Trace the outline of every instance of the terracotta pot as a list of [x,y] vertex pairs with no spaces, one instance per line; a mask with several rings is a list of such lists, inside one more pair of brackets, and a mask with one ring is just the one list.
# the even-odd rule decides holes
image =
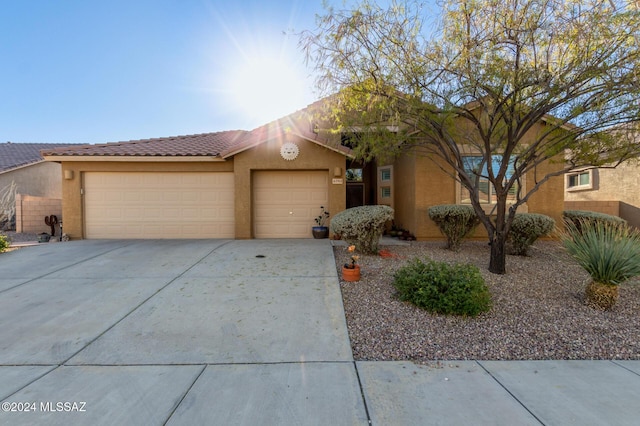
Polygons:
[[356,264],[354,268],[347,268],[343,266],[342,269],[342,279],[345,281],[352,282],[359,281],[360,279],[360,266]]

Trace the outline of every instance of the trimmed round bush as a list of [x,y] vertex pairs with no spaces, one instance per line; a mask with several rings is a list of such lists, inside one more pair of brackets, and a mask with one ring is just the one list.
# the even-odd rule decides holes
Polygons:
[[379,241],[384,231],[384,226],[386,222],[393,219],[394,211],[391,207],[382,205],[377,205],[373,206],[363,206],[351,208],[343,211],[337,214],[331,219],[330,228],[331,232],[337,235],[351,245],[355,245],[357,250],[365,254],[377,254]]
[[545,215],[532,213],[517,213],[514,217],[507,239],[508,249],[511,254],[522,256],[526,256],[529,248],[539,237],[550,234],[555,229],[555,221],[550,217]]
[[487,311],[491,308],[491,295],[479,270],[476,266],[468,264],[458,264],[452,265],[442,262],[429,261],[425,263],[416,258],[395,273],[394,278],[394,285],[401,300],[408,301],[422,308],[435,313],[468,316],[474,316]]
[[567,210],[562,213],[565,223],[570,222],[580,231],[583,224],[588,223],[610,223],[616,226],[627,226],[627,221],[619,217],[597,212],[577,210]]
[[8,237],[5,235],[0,235],[0,252],[2,252],[6,250],[9,246],[10,245],[10,241]]
[[442,233],[447,239],[447,248],[454,251],[459,250],[463,240],[466,237],[477,227],[480,222],[472,206],[466,205],[436,205],[428,209],[429,218],[434,221]]

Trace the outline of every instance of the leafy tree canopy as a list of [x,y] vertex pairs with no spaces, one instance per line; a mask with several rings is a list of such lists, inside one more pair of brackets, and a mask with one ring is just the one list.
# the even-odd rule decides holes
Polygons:
[[[356,128],[368,136],[357,140],[356,154],[363,159],[379,158],[412,149],[414,153],[444,160],[446,171],[470,192],[473,205],[488,233],[492,244],[490,271],[505,273],[504,241],[516,211],[547,180],[576,168],[616,165],[638,155],[639,147],[634,138],[640,121],[640,14],[635,3],[611,0],[443,0],[441,12],[433,13],[426,2],[393,0],[386,8],[365,0],[350,9],[337,10],[329,7],[325,15],[318,17],[316,30],[302,34],[301,44],[318,74],[318,87],[331,96],[325,113],[339,132]],[[483,179],[493,184],[497,201],[491,214],[484,212],[478,191]],[[536,174],[539,164],[552,160],[561,165],[546,175]],[[469,153],[482,156],[471,168],[465,158]],[[529,171],[536,177],[523,188],[521,181]],[[506,201],[515,192],[515,200]]]

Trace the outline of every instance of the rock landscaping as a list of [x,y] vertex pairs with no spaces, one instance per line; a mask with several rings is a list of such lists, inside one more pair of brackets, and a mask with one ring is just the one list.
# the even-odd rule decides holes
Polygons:
[[[636,278],[620,285],[620,299],[612,311],[600,311],[585,305],[585,289],[591,278],[567,253],[558,241],[539,241],[529,249],[529,256],[507,256],[507,275],[492,274],[487,270],[490,248],[485,242],[465,242],[457,253],[445,249],[443,242],[412,242],[406,246],[382,246],[384,256],[366,255],[360,256],[361,278],[359,282],[340,281],[347,323],[355,360],[411,360],[418,361],[449,360],[640,359],[640,280]],[[473,318],[430,313],[398,298],[393,283],[394,272],[415,257],[453,263],[470,263],[478,266],[491,293],[492,309]],[[335,246],[336,268],[340,268],[350,257],[345,246]]]

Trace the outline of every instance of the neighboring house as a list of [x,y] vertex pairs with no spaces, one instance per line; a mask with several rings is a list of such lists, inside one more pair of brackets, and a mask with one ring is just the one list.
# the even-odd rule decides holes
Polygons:
[[602,168],[572,172],[565,175],[565,208],[569,210],[589,210],[619,216],[625,219],[631,224],[640,228],[640,160],[636,159],[621,164],[615,168]]
[[[57,211],[61,210],[60,204],[62,189],[61,168],[59,164],[46,162],[40,154],[40,150],[71,146],[71,144],[21,143],[0,143],[0,193],[11,192],[10,200],[7,199],[7,204],[11,204],[13,208],[11,215],[15,214],[15,194],[20,198],[29,197],[34,197],[57,200]],[[3,205],[3,209],[9,207]],[[19,214],[21,209],[17,208]],[[21,223],[19,217],[17,222]],[[47,227],[43,224],[44,230]],[[11,227],[15,226],[14,222]]]
[[70,146],[70,144],[23,143],[22,143],[0,143],[0,189],[14,182],[16,184],[18,193],[44,197],[61,198],[61,168],[59,164],[45,161],[40,154],[40,150],[47,149],[53,149],[64,146]]
[[[232,131],[104,144],[79,146],[42,151],[45,160],[62,163],[63,181],[62,193],[65,232],[72,238],[310,238],[314,220],[323,205],[332,215],[350,207],[366,204],[388,204],[395,209],[395,222],[412,232],[420,239],[439,239],[442,235],[428,217],[426,209],[435,204],[465,203],[464,194],[454,180],[428,159],[411,155],[400,158],[392,164],[358,163],[342,137],[322,130],[311,118],[312,106],[251,131]],[[547,214],[559,221],[563,207],[563,183],[561,178],[551,179],[522,209]],[[538,173],[560,165],[552,163],[538,167]],[[487,188],[487,208],[491,208],[491,190]]]

